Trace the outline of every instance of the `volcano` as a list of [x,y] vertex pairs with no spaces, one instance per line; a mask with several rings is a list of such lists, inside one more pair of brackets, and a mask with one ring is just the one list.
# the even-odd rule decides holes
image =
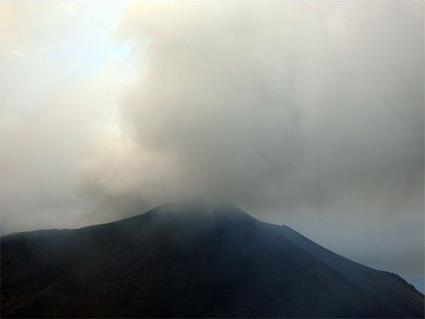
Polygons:
[[162,206],[137,216],[111,223],[70,230],[42,230],[8,235],[1,238],[1,317],[289,317],[363,318],[372,317],[424,317],[424,296],[397,275],[363,266],[326,249],[286,226],[275,225],[257,220],[239,208],[229,205],[215,205],[192,204]]

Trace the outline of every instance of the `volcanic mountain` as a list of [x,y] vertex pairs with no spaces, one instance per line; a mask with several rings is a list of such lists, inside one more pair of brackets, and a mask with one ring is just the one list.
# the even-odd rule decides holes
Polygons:
[[327,317],[381,317],[424,317],[424,296],[397,275],[363,266],[327,250],[286,226],[274,225],[257,220],[238,208],[227,205],[208,206],[200,204],[162,206],[131,218],[111,223],[70,230],[44,230],[13,234],[1,237],[1,317]]

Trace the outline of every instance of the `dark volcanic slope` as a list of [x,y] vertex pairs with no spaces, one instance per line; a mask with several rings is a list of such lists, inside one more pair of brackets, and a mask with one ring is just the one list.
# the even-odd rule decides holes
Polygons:
[[364,267],[327,250],[287,227],[263,223],[234,207],[217,207],[210,213],[202,204],[184,207],[161,207],[135,217],[117,222],[74,230],[51,230],[14,234],[1,238],[1,305],[2,317],[114,317],[203,317],[424,317],[424,296],[396,275]]

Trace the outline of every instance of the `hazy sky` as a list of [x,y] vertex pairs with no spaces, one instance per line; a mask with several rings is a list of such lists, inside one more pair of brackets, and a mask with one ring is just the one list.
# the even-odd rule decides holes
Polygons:
[[209,198],[234,202],[261,219],[291,226],[321,244],[364,264],[396,272],[420,287],[424,272],[424,5],[421,0],[377,1],[370,0],[312,1],[206,1],[192,2],[144,1],[0,1],[0,65],[1,233],[52,227],[75,227],[108,221],[139,213],[155,205],[182,198]]

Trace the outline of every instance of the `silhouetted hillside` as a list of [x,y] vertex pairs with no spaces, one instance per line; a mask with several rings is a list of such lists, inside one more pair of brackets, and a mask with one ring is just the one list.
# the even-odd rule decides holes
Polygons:
[[1,238],[1,317],[305,317],[424,317],[424,296],[396,275],[362,266],[321,247],[288,227],[274,225],[258,221],[240,209],[231,206],[209,207],[199,204],[183,206],[163,206],[138,216],[112,223],[71,230],[44,230],[9,235]]

